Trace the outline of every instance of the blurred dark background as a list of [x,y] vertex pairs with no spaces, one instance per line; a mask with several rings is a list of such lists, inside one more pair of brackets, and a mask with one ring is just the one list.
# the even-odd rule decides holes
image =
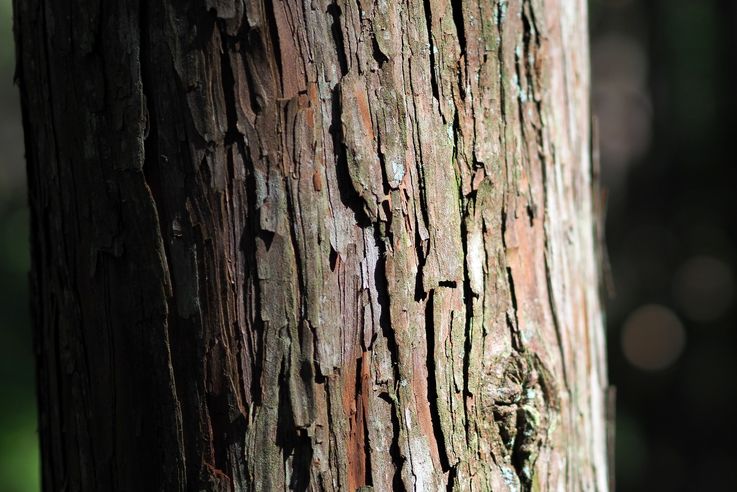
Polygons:
[[[615,295],[609,300],[607,314],[610,379],[618,387],[616,433],[616,478],[619,491],[710,491],[737,490],[737,322],[735,273],[737,264],[737,73],[737,2],[713,0],[590,0],[591,50],[594,85],[592,96],[600,130],[603,182],[608,191],[607,240]],[[28,234],[20,112],[12,78],[14,61],[11,24],[11,0],[0,0],[0,491],[22,492],[39,490],[35,403],[27,288]]]
[[594,108],[601,131],[602,172],[608,192],[607,240],[616,295],[608,302],[607,315],[610,380],[618,387],[616,469],[618,491],[737,491],[737,311],[735,307],[735,268],[737,264],[737,56],[737,2],[712,0],[591,0],[590,13]]

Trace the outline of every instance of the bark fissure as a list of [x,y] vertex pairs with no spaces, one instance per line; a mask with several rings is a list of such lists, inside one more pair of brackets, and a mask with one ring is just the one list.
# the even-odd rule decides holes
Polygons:
[[464,4],[463,0],[451,0],[450,2],[452,18],[455,26],[461,56],[465,55],[466,45],[466,38],[464,22]]
[[[439,457],[443,473],[448,472],[451,467],[445,446],[445,439],[440,420],[440,413],[437,402],[438,396],[436,379],[435,350],[435,337],[434,328],[435,322],[433,312],[434,307],[433,300],[435,291],[431,290],[428,294],[426,305],[426,334],[428,346],[427,347],[427,359],[426,363],[428,376],[427,380],[428,392],[434,437],[439,449]],[[446,286],[444,287],[455,288],[455,286]]]
[[345,44],[340,21],[341,13],[341,9],[337,3],[337,0],[333,0],[333,2],[327,6],[327,12],[331,17],[330,31],[332,36],[339,65],[341,75],[344,76],[348,73],[348,61],[345,50]]
[[[375,276],[377,300],[381,311],[378,321],[382,336],[385,338],[391,366],[391,377],[394,385],[399,384],[401,379],[399,369],[399,348],[395,334],[392,329],[390,315],[389,292],[386,274],[386,257],[388,253],[386,244],[379,232],[375,230],[375,239],[379,250],[380,258],[376,266]],[[391,455],[394,468],[392,479],[392,486],[394,490],[405,491],[406,487],[402,481],[402,470],[405,465],[405,459],[402,455],[399,448],[400,432],[399,422],[401,417],[397,397],[397,388],[388,384],[384,391],[379,392],[379,397],[385,398],[391,406],[390,414],[392,423],[391,443],[389,451]]]
[[431,89],[434,98],[439,101],[439,91],[436,76],[437,67],[435,57],[435,51],[436,49],[432,34],[432,13],[430,0],[424,0],[423,3],[425,22],[427,29],[427,36],[429,55],[429,65]]
[[270,53],[273,57],[274,62],[273,66],[275,70],[275,74],[279,81],[280,90],[277,97],[287,97],[284,84],[284,72],[282,60],[282,55],[280,47],[280,33],[276,18],[275,11],[277,5],[282,6],[281,2],[277,3],[273,2],[260,2],[260,6],[265,15],[266,24],[265,28],[268,33],[271,48]]

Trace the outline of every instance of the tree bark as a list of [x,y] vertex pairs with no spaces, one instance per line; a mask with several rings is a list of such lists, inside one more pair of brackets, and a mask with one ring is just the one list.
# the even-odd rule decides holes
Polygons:
[[44,490],[398,490],[606,490],[606,368],[598,284],[596,199],[590,133],[586,0],[344,0],[64,1],[15,0],[18,76],[22,97],[32,218],[32,282]]

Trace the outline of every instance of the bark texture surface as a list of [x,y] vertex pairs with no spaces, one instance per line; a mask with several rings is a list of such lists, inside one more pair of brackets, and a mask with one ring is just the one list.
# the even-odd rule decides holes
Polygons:
[[33,226],[33,286],[44,489],[49,490],[380,490],[606,490],[605,395],[607,383],[598,282],[594,177],[590,133],[586,0],[316,0],[86,1],[15,0],[18,76],[22,94]]

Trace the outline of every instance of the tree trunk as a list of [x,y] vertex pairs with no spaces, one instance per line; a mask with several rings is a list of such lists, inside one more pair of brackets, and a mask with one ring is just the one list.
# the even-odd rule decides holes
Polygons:
[[44,489],[49,490],[359,490],[607,490],[605,408],[606,372],[597,265],[595,196],[590,135],[586,0],[345,0],[63,1],[15,0],[18,76],[22,93],[33,231],[33,290]]

